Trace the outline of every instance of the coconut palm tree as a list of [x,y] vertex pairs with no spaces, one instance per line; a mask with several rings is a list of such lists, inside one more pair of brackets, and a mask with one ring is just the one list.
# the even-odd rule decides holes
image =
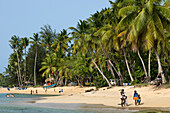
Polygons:
[[38,53],[37,48],[38,44],[40,44],[40,36],[39,38],[38,33],[34,33],[32,38],[31,36],[30,39],[33,40],[29,42],[36,45],[35,59],[35,60],[34,63],[35,61],[34,66],[34,85],[36,85],[36,70],[37,56],[37,51]]
[[54,39],[56,36],[56,31],[55,30],[53,31],[50,25],[44,25],[44,27],[39,28],[41,29],[40,33],[41,41],[42,42],[41,45],[46,48],[46,50],[48,53],[51,49],[51,45],[53,44]]
[[72,33],[72,34],[75,39],[74,44],[75,42],[74,47],[73,54],[75,51],[75,50],[79,48],[79,51],[81,48],[82,53],[85,54],[85,53],[89,54],[92,60],[92,61],[96,67],[99,72],[100,72],[103,77],[107,82],[110,88],[111,86],[111,85],[108,79],[107,78],[98,66],[95,61],[92,55],[93,53],[94,55],[93,51],[97,51],[95,49],[95,45],[91,39],[90,40],[91,36],[88,34],[89,24],[88,25],[87,21],[82,21],[80,20],[79,24],[78,22],[77,28],[71,27],[69,28],[74,31]]
[[[154,48],[158,63],[158,73],[162,73],[163,72],[161,64],[160,59],[157,48],[159,45],[160,44],[164,45],[165,43],[164,29],[167,29],[169,24],[170,18],[169,20],[170,10],[165,7],[160,5],[161,1],[162,0],[156,1],[158,0],[148,0],[144,1],[133,1],[133,3],[129,5],[129,4],[121,9],[120,9],[119,13],[122,18],[118,25],[118,28],[122,28],[125,24],[131,23],[128,26],[128,30],[127,37],[129,41],[131,44],[133,50],[136,50],[144,46],[140,45],[142,44],[145,45],[144,49],[149,50],[150,48]],[[162,82],[165,83],[166,81],[164,74],[160,74],[162,75]]]
[[29,44],[29,40],[26,36],[25,38],[21,38],[21,42],[22,41],[25,52],[25,56],[24,69],[24,80],[25,82],[26,73],[27,75],[26,70],[26,48]]
[[57,69],[56,66],[57,54],[55,53],[48,53],[50,54],[46,54],[46,58],[45,58],[43,63],[42,61],[42,65],[43,65],[41,69],[39,71],[45,70],[44,71],[42,75],[44,77],[45,76],[51,78],[49,77],[53,77],[53,72],[56,72]]
[[53,42],[52,47],[55,47],[55,51],[59,51],[63,52],[64,50],[64,55],[66,53],[68,46],[68,42],[70,41],[68,35],[70,34],[68,33],[67,32],[64,28],[62,31],[59,31],[61,32],[57,34],[54,40],[54,44]]
[[20,84],[18,85],[22,85],[21,72],[20,62],[19,55],[19,47],[20,45],[19,44],[20,40],[18,36],[15,35],[11,37],[11,40],[9,40],[10,44],[10,46],[13,50],[13,52],[17,54],[18,67],[19,71],[18,70],[19,74],[19,78]]

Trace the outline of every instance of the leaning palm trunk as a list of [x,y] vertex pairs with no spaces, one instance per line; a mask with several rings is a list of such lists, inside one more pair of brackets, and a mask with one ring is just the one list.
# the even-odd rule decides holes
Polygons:
[[121,80],[123,78],[121,73],[122,72],[118,71],[117,70],[111,61],[112,60],[108,60],[110,64],[113,68]]
[[134,80],[131,74],[130,70],[126,56],[125,50],[123,48],[124,56],[125,60],[128,71],[131,81],[133,82]]
[[158,74],[162,73],[161,74],[162,80],[162,83],[166,83],[166,79],[163,73],[163,72],[160,60],[157,49],[155,49],[155,53],[157,58],[158,64]]
[[112,68],[110,64],[108,63],[109,70],[110,70],[114,80],[114,83],[115,81],[117,85],[117,83],[116,78]]
[[17,55],[18,65],[19,73],[20,85],[21,87],[22,84],[21,73],[19,60],[19,56],[17,51],[16,50]]
[[[100,42],[100,45],[106,57],[109,58],[109,60],[108,60],[109,63],[108,65],[109,65],[109,68],[111,70],[112,75],[115,81],[115,76],[112,68],[113,67],[116,73],[116,72],[120,79],[122,79],[121,71],[119,74],[117,70],[115,67],[112,63],[110,59],[109,56],[104,49],[102,43]],[[110,65],[112,65],[110,66]],[[111,66],[113,66],[111,67]]]
[[37,44],[36,46],[36,50],[35,57],[34,70],[34,85],[36,85],[36,67],[37,55]]
[[92,61],[96,67],[99,72],[100,72],[103,77],[107,82],[110,88],[112,86],[107,78],[99,68],[95,62],[91,55],[90,54]]
[[148,77],[145,65],[143,60],[140,54],[140,53],[138,49],[138,55],[140,59],[145,73],[147,79],[148,81]]
[[148,61],[148,82],[152,81],[151,80],[150,71],[150,63],[151,53],[151,49],[149,49],[149,54],[148,58],[149,56]]

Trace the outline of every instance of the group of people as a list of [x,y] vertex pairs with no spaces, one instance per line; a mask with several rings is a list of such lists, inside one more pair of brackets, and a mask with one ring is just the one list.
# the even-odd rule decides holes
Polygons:
[[[123,108],[123,105],[126,106],[124,105],[128,106],[127,96],[125,92],[124,93],[124,89],[122,89],[120,93],[121,95],[121,99],[120,97],[121,101],[121,105]],[[135,89],[133,99],[135,101],[135,105],[138,105],[136,104],[140,105],[141,101],[140,93],[139,95]]]
[[[34,94],[34,91],[32,89],[30,93],[31,95]],[[38,90],[36,89],[35,93],[37,94],[38,94]]]
[[6,97],[16,97],[12,94],[6,94]]

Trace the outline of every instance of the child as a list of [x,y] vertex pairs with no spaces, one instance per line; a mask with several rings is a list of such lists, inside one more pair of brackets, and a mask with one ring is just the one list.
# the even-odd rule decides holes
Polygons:
[[138,94],[138,101],[137,99],[138,105],[140,105],[141,99],[140,94]]
[[125,96],[125,105],[128,106],[127,96]]

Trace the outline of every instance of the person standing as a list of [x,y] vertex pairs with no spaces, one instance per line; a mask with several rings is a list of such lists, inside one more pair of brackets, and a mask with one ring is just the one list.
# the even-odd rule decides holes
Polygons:
[[135,105],[137,105],[138,95],[137,91],[135,89],[133,98],[135,101]]
[[126,101],[126,96],[123,88],[120,93],[121,95],[121,99],[120,97],[121,101],[121,105],[123,108],[123,104],[124,106]]

